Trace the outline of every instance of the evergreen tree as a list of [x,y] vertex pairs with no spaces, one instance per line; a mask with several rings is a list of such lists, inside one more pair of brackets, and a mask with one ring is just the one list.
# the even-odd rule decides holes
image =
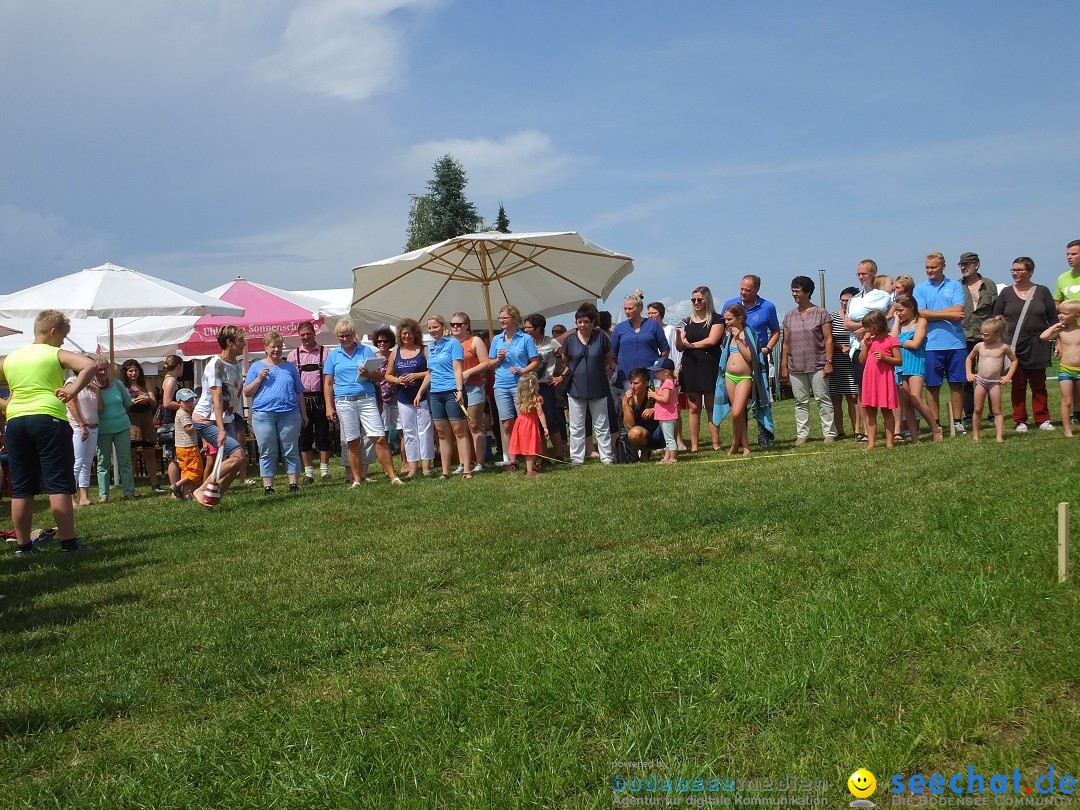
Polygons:
[[498,213],[495,223],[495,231],[502,233],[510,233],[510,222],[506,214],[503,203],[500,201]]
[[482,229],[483,221],[475,205],[466,198],[464,191],[467,181],[466,173],[462,165],[447,153],[433,165],[434,177],[428,181],[428,192],[421,196],[413,195],[408,225],[406,251],[410,251],[446,240],[459,235],[476,232]]

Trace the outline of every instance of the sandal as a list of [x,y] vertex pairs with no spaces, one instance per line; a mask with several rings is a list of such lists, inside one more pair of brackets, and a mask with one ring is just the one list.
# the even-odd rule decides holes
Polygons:
[[895,433],[893,436],[894,445],[896,443],[902,443],[906,440],[904,435],[900,433]]
[[462,480],[471,480],[473,479],[473,475],[469,472],[465,472],[461,475]]
[[439,476],[439,477],[441,481],[445,481],[449,480],[449,475],[445,473],[444,473]]
[[858,442],[868,442],[868,435],[861,433],[855,433],[854,436]]

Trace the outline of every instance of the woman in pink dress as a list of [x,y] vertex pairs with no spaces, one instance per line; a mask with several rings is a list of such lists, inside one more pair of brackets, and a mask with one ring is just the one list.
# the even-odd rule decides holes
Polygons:
[[895,427],[893,410],[900,405],[894,369],[902,364],[900,345],[896,337],[889,334],[886,318],[882,312],[875,310],[864,316],[861,323],[865,331],[860,351],[860,363],[864,365],[861,395],[866,418],[868,442],[867,449],[874,449],[877,426],[877,410],[881,408],[886,434],[886,447],[893,448]]

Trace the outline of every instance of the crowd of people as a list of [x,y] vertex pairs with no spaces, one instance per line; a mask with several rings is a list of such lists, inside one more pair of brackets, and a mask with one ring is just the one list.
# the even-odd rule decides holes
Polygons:
[[[272,496],[280,461],[284,462],[289,491],[331,480],[336,438],[343,452],[344,479],[352,489],[372,483],[374,467],[394,486],[421,475],[468,480],[486,470],[493,443],[505,470],[541,475],[540,461],[581,465],[590,456],[605,464],[660,455],[657,464],[676,463],[680,451],[699,451],[704,413],[712,449],[721,451],[719,424],[732,417],[730,455],[751,454],[749,415],[753,415],[761,448],[775,443],[771,385],[775,377],[790,386],[795,403],[795,447],[811,441],[810,400],[816,402],[823,443],[850,438],[874,448],[881,415],[886,446],[920,438],[920,419],[936,441],[944,441],[939,394],[946,384],[952,433],[979,439],[983,407],[988,403],[998,442],[1006,436],[1001,387],[1010,386],[1014,431],[1028,431],[1027,389],[1031,389],[1031,420],[1039,430],[1055,430],[1047,405],[1046,370],[1058,352],[1063,433],[1070,437],[1080,403],[1080,239],[1066,246],[1068,267],[1052,289],[1033,282],[1034,261],[1022,255],[1011,264],[1012,284],[1001,287],[982,275],[978,254],[961,254],[958,279],[948,278],[943,254],[927,253],[924,281],[879,274],[876,262],[867,258],[856,265],[858,285],[842,289],[836,313],[813,303],[814,280],[796,275],[789,286],[794,305],[780,321],[776,305],[761,296],[758,276],[743,276],[738,295],[717,308],[707,285],[692,290],[690,317],[668,325],[664,304],[633,293],[623,303],[625,318],[612,328],[610,315],[585,302],[574,315],[574,328],[553,327],[539,314],[522,315],[512,304],[499,310],[499,331],[490,338],[473,332],[468,313],[427,317],[424,327],[411,318],[373,332],[369,348],[348,318],[336,322],[337,347],[319,346],[312,322],[299,325],[300,346],[286,355],[283,336],[273,331],[263,337],[265,358],[241,369],[247,339],[241,328],[227,325],[218,333],[219,354],[207,361],[197,390],[180,385],[185,362],[175,354],[164,360],[160,392],[149,389],[141,363],[126,360],[115,380],[108,362],[61,349],[70,325],[63,313],[47,310],[36,319],[34,343],[0,360],[0,376],[7,384],[5,440],[12,487],[12,517],[19,556],[38,552],[30,537],[34,495],[47,492],[62,553],[85,550],[74,533],[73,508],[90,504],[91,469],[97,465],[98,502],[108,502],[115,471],[123,498],[135,498],[135,469],[141,460],[151,491],[213,507],[247,466],[247,425],[240,402],[247,396],[263,491]],[[156,452],[161,445],[169,489],[159,481]]]

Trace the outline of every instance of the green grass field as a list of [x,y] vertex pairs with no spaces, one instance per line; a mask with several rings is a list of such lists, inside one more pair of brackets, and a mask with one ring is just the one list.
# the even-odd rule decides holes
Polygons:
[[157,497],[80,510],[78,530],[98,551],[78,560],[61,559],[57,548],[29,563],[6,551],[0,562],[0,808],[606,807],[630,793],[612,793],[613,778],[736,779],[794,776],[817,782],[834,808],[852,801],[844,783],[858,766],[877,774],[877,806],[887,805],[892,774],[1021,773],[1027,786],[1053,766],[1058,777],[1080,771],[1080,603],[1076,582],[1056,583],[1056,506],[1077,496],[1080,441],[1040,432],[975,445],[967,438],[864,452],[851,442],[792,449],[791,402],[777,404],[779,450],[732,461],[706,450],[665,468],[649,464],[556,470],[536,480],[509,473],[346,491],[340,483],[264,499],[258,487],[234,490],[215,512]]

